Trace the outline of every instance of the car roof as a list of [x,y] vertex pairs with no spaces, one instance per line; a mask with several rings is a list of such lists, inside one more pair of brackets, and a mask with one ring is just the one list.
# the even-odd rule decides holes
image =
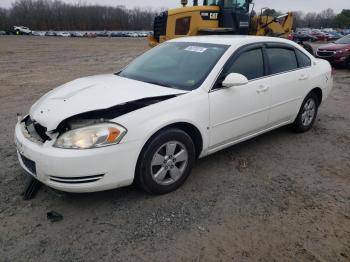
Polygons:
[[290,44],[294,46],[297,44],[295,42],[286,39],[275,37],[258,36],[236,35],[212,35],[208,36],[196,36],[177,38],[170,41],[173,42],[188,42],[201,43],[216,44],[220,44],[234,46],[239,46],[247,44],[266,42],[273,42]]

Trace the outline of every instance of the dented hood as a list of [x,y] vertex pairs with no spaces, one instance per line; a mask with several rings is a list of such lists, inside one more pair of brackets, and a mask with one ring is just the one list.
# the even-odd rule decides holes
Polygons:
[[37,122],[46,127],[48,131],[54,130],[64,120],[75,115],[90,111],[104,109],[108,108],[128,102],[146,98],[179,94],[184,92],[184,90],[168,88],[120,77],[116,75],[111,74],[109,75],[101,75],[83,78],[75,80],[54,89],[45,95],[34,104],[30,110],[30,117]]

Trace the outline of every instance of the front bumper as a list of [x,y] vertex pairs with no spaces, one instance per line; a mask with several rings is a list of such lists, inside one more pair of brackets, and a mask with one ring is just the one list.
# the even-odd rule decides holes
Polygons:
[[317,58],[324,59],[328,61],[332,64],[337,65],[345,65],[349,62],[350,58],[350,54],[348,53],[341,53],[343,54],[334,53],[333,55],[329,55],[325,56],[326,55],[320,55],[319,52],[316,52],[316,55],[315,55]]
[[22,167],[31,175],[44,184],[48,186],[62,191],[79,193],[100,191],[112,189],[132,184],[140,146],[140,141],[135,141],[101,148],[81,150],[65,149],[56,148],[52,146],[53,141],[47,141],[44,143],[33,142],[26,137],[24,133],[24,123],[17,123],[15,130],[15,140],[19,161]]

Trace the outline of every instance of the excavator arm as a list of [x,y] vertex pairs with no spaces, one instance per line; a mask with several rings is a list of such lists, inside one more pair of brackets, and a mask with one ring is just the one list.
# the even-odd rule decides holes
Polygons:
[[264,36],[269,36],[287,38],[290,33],[292,33],[293,27],[293,14],[291,13],[287,13],[287,14],[276,17],[270,16],[257,16],[253,17],[251,22],[250,33],[251,35]]

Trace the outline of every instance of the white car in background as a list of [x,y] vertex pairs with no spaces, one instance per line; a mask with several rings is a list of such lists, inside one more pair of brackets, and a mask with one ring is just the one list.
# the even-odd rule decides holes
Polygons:
[[31,35],[32,33],[32,29],[31,31],[28,27],[20,26],[14,26],[13,29],[16,35]]
[[34,31],[33,30],[32,35],[37,36],[45,36],[45,33],[47,32],[39,31]]
[[70,33],[66,32],[59,32],[58,31],[57,36],[64,37],[69,37],[72,35]]
[[294,42],[277,38],[241,36],[204,36],[183,38],[169,41],[143,54],[123,70],[115,74],[91,76],[67,83],[49,92],[33,105],[28,115],[18,122],[15,131],[15,138],[20,164],[29,174],[50,187],[69,192],[88,192],[105,190],[129,185],[134,182],[146,191],[157,194],[170,192],[178,188],[188,177],[196,159],[209,155],[240,142],[285,125],[291,125],[296,132],[305,132],[311,128],[317,116],[318,108],[331,92],[333,82],[330,64],[324,60],[316,59]]

